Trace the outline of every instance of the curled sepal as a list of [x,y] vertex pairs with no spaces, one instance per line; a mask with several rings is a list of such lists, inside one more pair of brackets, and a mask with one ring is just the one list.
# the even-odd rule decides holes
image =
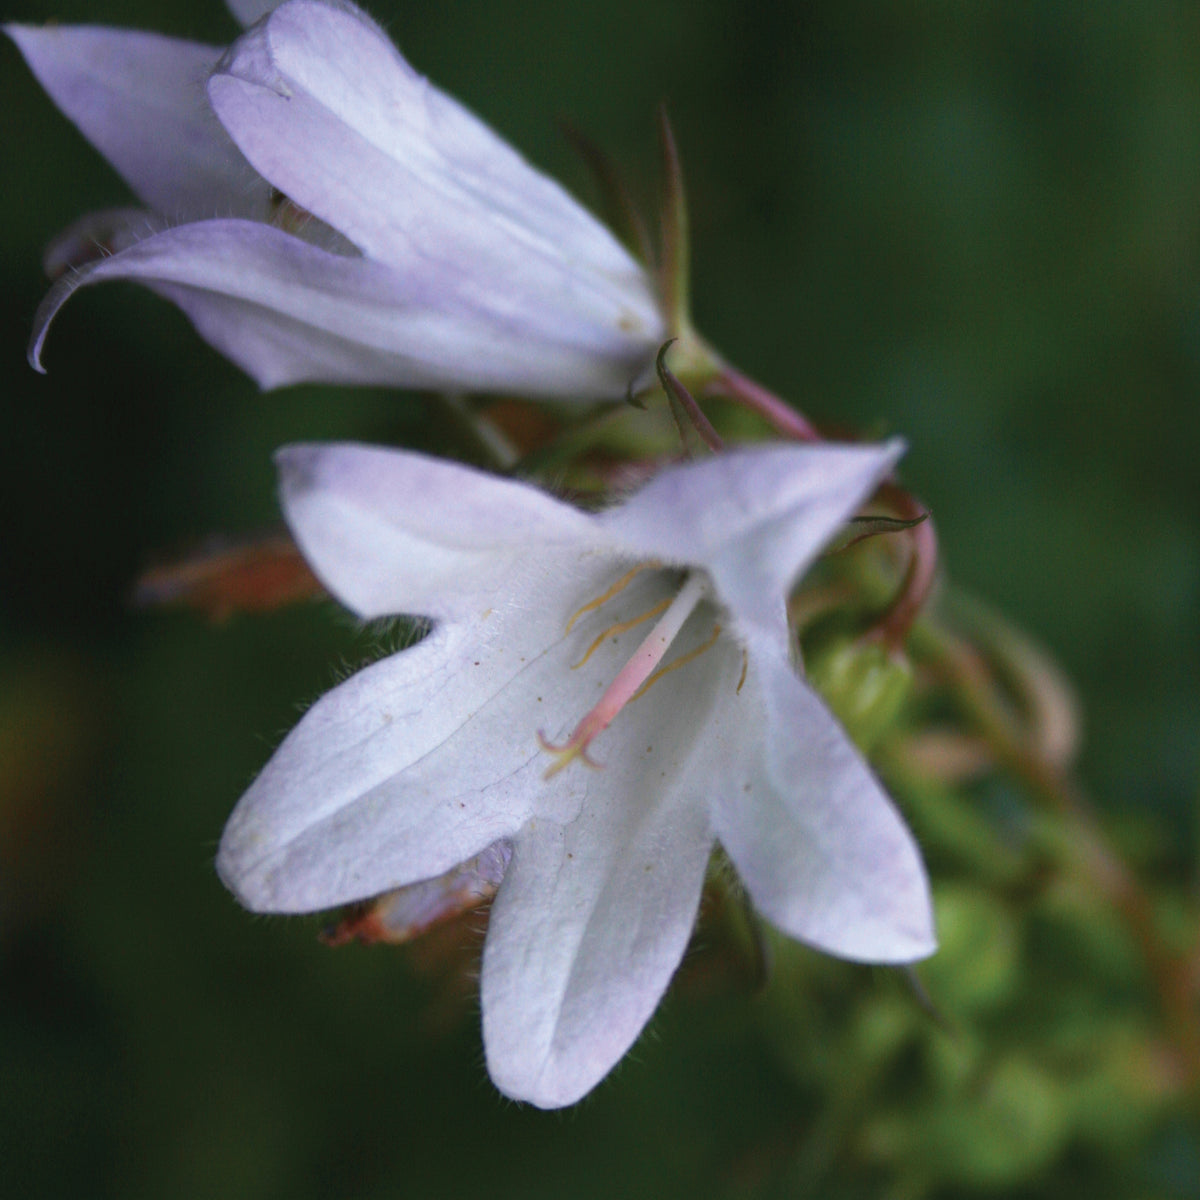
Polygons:
[[655,364],[657,375],[671,405],[682,440],[686,449],[686,427],[681,417],[681,412],[707,446],[714,451],[721,451],[724,443],[689,391],[665,364],[665,355],[677,339],[671,338],[660,347]]
[[994,666],[1005,689],[1019,710],[1022,726],[1036,753],[1058,768],[1070,767],[1075,758],[1080,744],[1082,720],[1079,701],[1070,682],[1052,656],[1025,633],[978,600],[956,590],[948,596],[946,608],[954,624],[960,627]]
[[911,529],[929,519],[929,512],[923,512],[916,516],[906,519],[875,515],[871,515],[851,518],[838,538],[833,541],[825,552],[826,557],[841,553],[864,541],[881,535],[905,531]]

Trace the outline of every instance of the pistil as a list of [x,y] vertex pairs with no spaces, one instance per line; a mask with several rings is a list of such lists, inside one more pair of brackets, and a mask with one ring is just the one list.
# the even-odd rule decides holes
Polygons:
[[680,591],[596,704],[580,721],[567,742],[559,746],[551,745],[540,732],[539,741],[544,749],[557,759],[546,772],[544,778],[549,779],[578,757],[592,767],[599,766],[586,754],[591,741],[609,726],[623,707],[638,695],[649,681],[686,621],[709,590],[706,578],[700,573],[689,574]]

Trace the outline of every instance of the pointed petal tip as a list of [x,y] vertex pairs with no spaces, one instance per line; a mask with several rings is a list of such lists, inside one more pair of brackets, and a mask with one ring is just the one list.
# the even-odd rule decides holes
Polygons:
[[308,902],[294,887],[288,887],[278,871],[272,869],[270,855],[264,857],[260,850],[254,853],[253,839],[243,824],[236,822],[236,812],[223,833],[214,864],[219,879],[241,907],[255,913],[293,914],[317,911],[333,905]]
[[516,1060],[512,1054],[497,1053],[487,1040],[485,1026],[485,1056],[488,1074],[497,1090],[511,1100],[545,1110],[563,1109],[580,1102],[606,1078],[620,1061],[620,1057],[598,1070],[578,1062],[569,1064],[560,1057],[551,1056],[539,1061],[531,1061],[527,1054]]
[[556,1079],[547,1084],[543,1079],[529,1080],[522,1076],[512,1077],[499,1074],[489,1059],[488,1071],[494,1085],[505,1097],[517,1103],[528,1104],[545,1111],[566,1108],[578,1103],[591,1091],[595,1084],[580,1086],[574,1080],[572,1086],[567,1086],[560,1080]]
[[905,966],[929,958],[938,950],[931,909],[916,922],[912,922],[910,913],[882,915],[874,920],[860,920],[849,926],[814,928],[802,919],[795,922],[768,917],[782,932],[815,950],[849,962],[881,966]]
[[286,498],[295,497],[315,487],[318,475],[317,462],[327,447],[313,443],[293,443],[277,449],[273,456],[278,474],[279,491]]
[[29,43],[45,32],[46,27],[15,22],[6,22],[0,25],[0,30],[14,42],[22,54],[26,56]]
[[86,282],[95,267],[91,267],[78,270],[57,279],[52,285],[35,312],[31,336],[27,348],[27,360],[32,368],[40,374],[47,373],[41,359],[44,345],[51,325],[60,309],[75,291]]
[[42,359],[42,352],[51,321],[62,301],[58,301],[48,308],[49,303],[53,295],[53,288],[52,293],[45,298],[35,315],[33,329],[27,347],[26,355],[28,364],[39,374],[46,375],[47,371]]
[[241,856],[233,846],[228,827],[221,840],[214,864],[216,872],[222,883],[240,905],[250,911],[266,911],[269,906],[264,903],[265,896],[258,886],[253,872],[245,872],[240,861]]
[[840,958],[861,963],[890,966],[900,966],[917,962],[932,956],[938,947],[931,896],[923,868],[917,860],[908,888],[898,881],[895,902],[885,910],[863,914],[839,928],[828,928],[811,944]]
[[16,22],[6,22],[0,25],[0,31],[12,40],[24,58],[31,71],[37,75],[33,58],[48,54],[52,55],[56,47],[63,42],[62,31],[73,27],[59,25],[51,20],[43,24]]
[[881,965],[900,966],[915,963],[930,957],[939,949],[935,933],[931,924],[927,929],[898,931],[880,942],[873,942],[864,946],[862,954],[844,955],[858,961]]

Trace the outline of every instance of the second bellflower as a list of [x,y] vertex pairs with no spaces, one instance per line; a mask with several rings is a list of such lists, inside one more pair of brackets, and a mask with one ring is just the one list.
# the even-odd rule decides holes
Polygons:
[[[48,253],[48,267],[61,277],[38,312],[29,356],[38,367],[46,330],[60,306],[79,286],[114,279],[138,280],[180,306],[203,337],[267,388],[304,380],[585,398],[618,397],[646,371],[665,332],[647,275],[611,234],[557,184],[540,173],[465,108],[416,73],[367,14],[344,0],[287,0],[257,22],[227,50],[147,33],[94,27],[5,27],[52,98],[124,177],[146,208],[94,214],[69,231]],[[233,8],[252,18],[269,5],[241,0]]]
[[255,911],[300,912],[329,908],[441,875],[484,854],[502,877],[490,917],[480,981],[488,1071],[505,1094],[549,1108],[575,1102],[613,1068],[650,1018],[688,944],[713,843],[722,844],[758,910],[786,934],[833,954],[867,962],[909,963],[934,949],[928,886],[918,850],[893,805],[851,742],[793,666],[785,599],[801,572],[895,462],[901,447],[891,446],[789,446],[726,452],[700,464],[667,469],[625,502],[598,514],[585,513],[525,485],[412,453],[346,445],[293,447],[280,453],[284,512],[307,559],[335,596],[362,618],[414,613],[433,621],[424,640],[359,672],[320,700],[286,739],[238,805],[222,838],[217,869],[240,900]]

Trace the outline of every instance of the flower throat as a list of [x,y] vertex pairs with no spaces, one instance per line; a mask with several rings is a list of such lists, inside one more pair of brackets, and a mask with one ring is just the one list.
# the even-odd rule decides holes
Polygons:
[[[597,704],[581,719],[567,741],[560,745],[550,744],[540,731],[537,738],[543,749],[556,758],[543,777],[549,780],[577,758],[592,767],[600,766],[587,753],[590,743],[607,728],[626,705],[637,699],[666,674],[691,661],[714,645],[722,627],[717,623],[705,642],[665,666],[660,665],[672,643],[700,602],[710,594],[709,582],[702,573],[690,572],[674,599],[666,598],[638,616],[611,626],[596,637],[574,669],[583,666],[605,639],[628,631],[654,617],[659,619],[606,690]],[[607,591],[578,610],[566,624],[567,633],[582,616],[601,607],[625,588],[644,569],[662,566],[657,562],[649,562],[634,568],[615,582]]]

